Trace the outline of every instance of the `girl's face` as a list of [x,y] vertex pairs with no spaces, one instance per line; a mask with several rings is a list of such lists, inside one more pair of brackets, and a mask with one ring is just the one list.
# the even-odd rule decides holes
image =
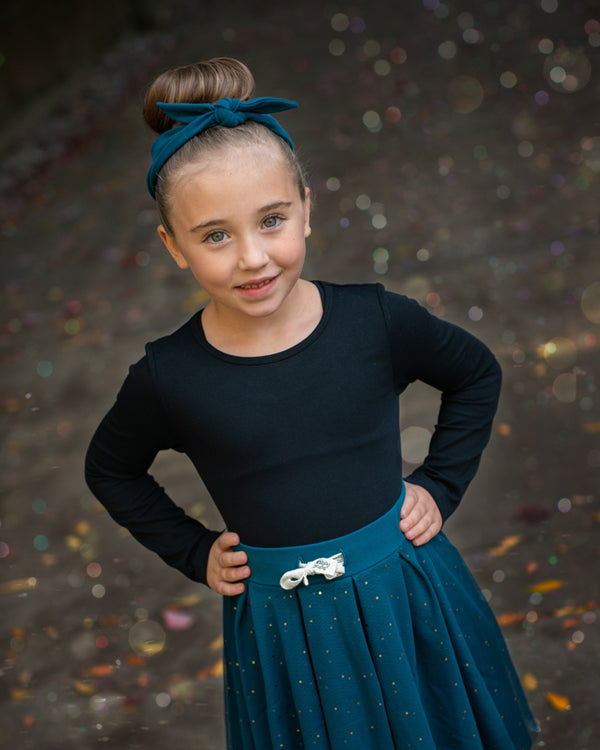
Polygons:
[[162,225],[158,229],[161,238],[180,268],[189,268],[198,282],[212,298],[210,303],[225,320],[231,320],[231,315],[258,318],[275,314],[290,303],[305,260],[305,238],[310,234],[309,213],[309,193],[303,200],[283,158],[268,148],[258,146],[214,153],[204,162],[190,166],[173,176],[171,220],[174,234],[168,234]]

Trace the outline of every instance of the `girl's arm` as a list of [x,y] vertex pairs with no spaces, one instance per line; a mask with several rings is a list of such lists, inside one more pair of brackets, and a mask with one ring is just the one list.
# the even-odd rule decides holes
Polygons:
[[134,538],[156,553],[166,562],[194,580],[206,583],[209,552],[219,533],[210,530],[186,514],[183,509],[176,505],[148,472],[159,450],[175,447],[164,412],[154,388],[146,357],[132,367],[114,405],[102,421],[95,434],[88,449],[85,466],[86,481],[92,492],[105,507],[116,522],[128,529]]
[[501,372],[499,364],[487,346],[465,330],[432,315],[417,303],[403,296],[382,292],[382,303],[388,327],[396,387],[400,393],[411,381],[420,380],[440,390],[442,394],[437,422],[425,461],[406,478],[408,482],[422,487],[434,497],[444,521],[455,510],[478,468],[482,452],[489,439],[501,387]]

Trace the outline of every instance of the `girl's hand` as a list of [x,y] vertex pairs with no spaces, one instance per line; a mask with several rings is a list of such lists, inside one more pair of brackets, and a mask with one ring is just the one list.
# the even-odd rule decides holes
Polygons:
[[243,551],[234,551],[232,548],[240,543],[240,539],[236,533],[224,531],[213,544],[209,554],[207,570],[207,582],[210,588],[220,594],[227,596],[239,595],[246,589],[241,581],[250,576],[250,570],[247,564],[247,554]]
[[415,546],[423,545],[435,536],[442,529],[442,519],[440,511],[431,494],[421,486],[405,482],[405,498],[401,510],[400,529],[408,540]]

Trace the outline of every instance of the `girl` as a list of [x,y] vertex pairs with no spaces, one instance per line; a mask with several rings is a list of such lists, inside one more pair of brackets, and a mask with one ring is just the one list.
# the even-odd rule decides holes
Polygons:
[[[374,750],[526,750],[536,730],[495,619],[457,552],[440,530],[445,519],[453,512],[477,468],[496,410],[501,374],[491,352],[470,334],[433,316],[415,302],[374,285],[338,285],[301,279],[310,222],[310,195],[289,137],[270,114],[297,105],[280,99],[251,99],[255,83],[247,67],[231,58],[220,58],[163,73],[150,88],[144,106],[145,119],[158,133],[147,183],[160,213],[159,235],[179,267],[190,270],[210,296],[208,304],[177,331],[146,346],[146,355],[131,368],[114,405],[97,430],[88,452],[85,472],[90,487],[112,516],[141,542],[192,579],[205,583],[224,597],[225,687],[228,747],[235,750],[295,748]],[[186,515],[147,472],[158,451],[171,448],[189,455],[225,520],[227,531],[211,531]],[[438,423],[424,464],[403,481],[399,439],[398,396],[417,378],[443,391]]]

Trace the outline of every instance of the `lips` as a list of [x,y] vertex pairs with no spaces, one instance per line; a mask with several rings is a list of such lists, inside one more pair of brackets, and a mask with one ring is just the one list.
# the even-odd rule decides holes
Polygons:
[[260,289],[264,287],[273,281],[277,277],[269,277],[258,280],[249,282],[245,284],[240,284],[237,288],[244,290]]
[[259,300],[270,295],[275,288],[280,275],[279,273],[273,276],[250,279],[244,283],[240,284],[235,287],[236,291],[244,298],[248,300]]

